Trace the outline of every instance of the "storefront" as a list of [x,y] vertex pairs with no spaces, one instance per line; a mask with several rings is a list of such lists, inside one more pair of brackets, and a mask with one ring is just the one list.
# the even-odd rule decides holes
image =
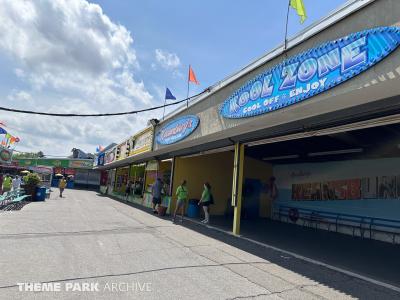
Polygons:
[[[308,28],[282,46],[277,48],[230,77],[209,88],[189,105],[178,109],[155,127],[154,149],[130,161],[137,162],[172,160],[172,192],[184,178],[188,181],[190,197],[199,198],[205,180],[213,187],[215,202],[210,212],[233,219],[233,232],[239,235],[241,218],[271,218],[300,225],[310,222],[317,228],[332,229],[331,219],[340,220],[345,215],[353,216],[351,221],[361,229],[334,226],[337,231],[364,236],[365,227],[400,231],[399,221],[400,178],[397,166],[400,158],[399,134],[400,112],[399,86],[400,82],[400,16],[400,2],[396,0],[368,0],[349,2],[312,27]],[[369,237],[380,238],[378,234],[368,231]],[[176,201],[173,196],[171,209]]]
[[116,177],[115,183],[113,191],[118,194],[120,195],[124,195],[126,186],[128,182],[129,178],[129,171],[130,167],[128,166],[124,167],[120,167],[116,169],[116,173],[115,177]]
[[170,210],[171,196],[171,185],[172,167],[173,159],[168,159],[160,161],[150,161],[145,164],[144,171],[144,188],[142,201],[142,205],[148,207],[152,207],[152,189],[153,185],[158,178],[162,179],[163,184],[162,193],[162,201],[161,205],[167,208],[167,212],[171,211]]
[[[138,161],[142,155],[151,150],[153,140],[153,127],[149,127],[144,130],[136,134],[113,148],[108,150],[103,153],[104,158],[101,162],[99,154],[99,162],[95,168],[99,169],[108,174],[107,179],[100,188],[101,192],[132,202],[148,206],[152,205],[147,202],[148,198],[145,193],[146,189],[150,189],[155,177],[152,170],[146,171],[147,162]],[[126,198],[126,188],[128,183],[130,183],[130,193]]]

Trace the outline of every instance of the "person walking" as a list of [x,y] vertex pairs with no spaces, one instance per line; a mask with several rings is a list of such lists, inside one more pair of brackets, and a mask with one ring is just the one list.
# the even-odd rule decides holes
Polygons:
[[2,187],[2,191],[3,193],[11,191],[12,185],[12,179],[10,175],[8,174],[6,174],[3,180]]
[[62,177],[59,182],[59,190],[60,192],[59,197],[63,198],[62,197],[62,194],[67,184],[67,182],[64,177]]
[[132,182],[130,181],[128,181],[125,188],[125,201],[128,201],[129,197],[131,193],[132,187]]
[[278,195],[278,188],[276,184],[276,178],[273,176],[272,175],[269,179],[269,182],[267,184],[267,189],[269,197],[274,201],[277,199]]
[[269,178],[269,182],[267,184],[267,192],[271,202],[270,203],[270,216],[272,220],[274,215],[273,211],[274,209],[274,204],[276,200],[278,197],[278,188],[276,184],[276,179],[273,175]]
[[209,183],[207,181],[204,185],[204,190],[203,190],[201,198],[198,204],[203,206],[204,213],[205,215],[205,219],[200,222],[207,224],[209,223],[209,207],[212,203],[213,205],[213,196],[211,192],[211,187]]
[[16,175],[16,177],[12,180],[12,184],[13,190],[19,190],[21,185],[21,180],[20,176]]
[[156,208],[161,204],[161,200],[162,194],[163,184],[161,178],[157,178],[156,182],[153,184],[152,189],[152,203],[153,213],[157,214],[158,213]]
[[187,200],[188,193],[187,184],[186,180],[183,180],[180,186],[179,185],[176,191],[177,200],[176,207],[174,213],[173,220],[171,221],[175,222],[176,220],[176,215],[180,209],[181,211],[181,222],[183,222],[183,218],[185,209],[185,204]]

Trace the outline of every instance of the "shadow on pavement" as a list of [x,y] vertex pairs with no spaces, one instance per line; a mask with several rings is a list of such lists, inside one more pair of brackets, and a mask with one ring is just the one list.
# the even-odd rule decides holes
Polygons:
[[[275,221],[261,219],[252,221],[242,220],[241,236],[290,252],[379,281],[400,287],[400,246],[373,240],[357,238],[342,234],[312,229]],[[331,269],[326,267],[305,261],[283,252],[263,246],[230,234],[232,219],[213,217],[211,227],[186,219],[181,225],[189,229],[222,242],[259,257],[277,265],[339,291],[360,299],[400,299],[400,293],[395,291]],[[110,196],[110,198],[149,213],[153,215],[151,209],[130,202],[126,202]],[[162,219],[170,220],[170,216],[166,216]]]

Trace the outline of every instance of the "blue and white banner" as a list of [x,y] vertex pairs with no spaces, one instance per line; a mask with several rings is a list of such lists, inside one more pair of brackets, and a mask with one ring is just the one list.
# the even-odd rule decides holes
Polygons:
[[261,74],[244,85],[222,104],[220,114],[226,118],[241,118],[255,116],[279,109],[305,100],[336,86],[343,82],[356,76],[382,60],[397,48],[400,42],[400,27],[380,27],[351,34],[343,38],[325,43],[288,59]]
[[187,115],[189,116],[184,116],[177,119],[167,124],[157,133],[156,140],[158,144],[166,145],[175,143],[182,140],[188,136],[196,129],[199,124],[199,118],[194,115]]

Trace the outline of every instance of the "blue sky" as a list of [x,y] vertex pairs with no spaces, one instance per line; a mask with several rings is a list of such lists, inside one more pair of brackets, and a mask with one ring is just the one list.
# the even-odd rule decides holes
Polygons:
[[[128,28],[132,33],[138,57],[143,63],[143,70],[140,74],[145,81],[159,81],[159,85],[167,85],[178,95],[182,98],[186,96],[186,84],[187,68],[188,64],[192,65],[201,84],[200,88],[192,85],[192,91],[200,91],[237,71],[283,42],[284,36],[288,1],[276,0],[229,1],[225,0],[213,1],[160,1],[156,0],[136,1],[115,0],[111,1],[94,1],[101,5],[105,13]],[[289,36],[293,35],[311,24],[346,2],[345,0],[304,0],[309,18],[301,25],[299,19],[294,10],[290,10],[288,32]],[[148,70],[154,57],[153,53],[156,48],[161,48],[178,55],[182,64],[179,69],[185,78],[177,78],[167,71],[163,70]]]
[[[237,71],[283,42],[288,1],[277,0],[225,1],[164,1],[148,0],[144,1],[108,0],[88,2],[84,0],[48,0],[27,2],[8,0],[2,0],[0,6],[0,105],[15,108],[63,112],[105,112],[131,110],[162,104],[166,85],[180,99],[186,96],[187,67],[191,64],[201,85],[197,86],[191,85],[191,94],[195,94]],[[97,144],[106,145],[112,141],[119,142],[146,126],[147,119],[160,116],[162,111],[137,116],[95,119],[30,117],[22,115],[0,113],[0,120],[5,121],[11,133],[20,137],[19,150],[42,151],[46,154],[67,155],[73,147],[80,147],[84,150],[93,152]],[[304,24],[299,24],[299,17],[291,9],[288,30],[290,37],[324,16],[347,1],[343,0],[304,0],[308,16]]]

